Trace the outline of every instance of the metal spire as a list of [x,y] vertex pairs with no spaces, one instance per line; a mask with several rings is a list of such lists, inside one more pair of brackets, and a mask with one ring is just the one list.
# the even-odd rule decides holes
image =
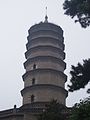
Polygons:
[[46,12],[45,21],[43,22],[47,23],[48,21],[47,10],[47,6],[46,8]]

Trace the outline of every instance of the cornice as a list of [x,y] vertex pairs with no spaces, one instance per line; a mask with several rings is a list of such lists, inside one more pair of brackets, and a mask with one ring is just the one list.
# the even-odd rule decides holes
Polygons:
[[47,68],[46,69],[42,68],[38,68],[38,69],[28,71],[22,76],[23,80],[24,81],[26,77],[27,77],[32,74],[38,74],[36,73],[41,74],[45,72],[54,74],[58,74],[65,78],[65,83],[67,79],[67,76],[62,72],[58,70]]
[[63,88],[62,87],[50,84],[38,84],[30,86],[24,88],[21,92],[22,97],[23,95],[24,94],[30,90],[36,90],[40,89],[38,90],[43,89],[53,89],[58,91],[62,91],[65,95],[66,93],[66,98],[67,96],[68,95],[66,90]]
[[36,24],[32,26],[31,27],[28,31],[29,34],[33,34],[31,33],[36,32],[42,30],[48,30],[56,32],[60,34],[63,34],[63,31],[61,27],[55,24],[51,23],[45,23],[41,22],[38,24]]
[[63,55],[65,59],[65,55],[64,51],[59,48],[56,47],[51,45],[40,45],[33,47],[29,49],[29,50],[25,52],[25,54],[26,60],[29,53],[30,54],[34,51],[38,51],[39,50],[41,51],[46,50],[44,51],[51,50],[52,51],[53,49],[53,52],[57,53],[55,52],[57,52],[62,55]]
[[55,63],[57,63],[63,66],[65,70],[66,68],[66,63],[62,60],[58,58],[51,56],[46,56],[42,55],[44,56],[37,56],[32,58],[26,59],[28,60],[24,63],[24,67],[26,70],[26,66],[27,66],[32,63],[36,63],[37,61],[41,62],[40,61],[42,62],[43,61],[47,62],[48,61],[52,62],[51,61]]

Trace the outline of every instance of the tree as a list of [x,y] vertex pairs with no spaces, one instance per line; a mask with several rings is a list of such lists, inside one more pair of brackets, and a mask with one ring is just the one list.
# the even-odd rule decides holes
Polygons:
[[83,28],[85,28],[89,26],[90,26],[90,0],[65,0],[64,4],[63,5],[63,9],[65,10],[65,14],[71,17],[72,18],[77,17],[77,20],[76,18],[75,22],[79,22]]
[[[81,88],[85,88],[85,87],[88,83],[90,80],[90,59],[86,60],[88,59],[84,60],[83,59],[83,64],[77,63],[79,64],[75,67],[76,66],[72,66],[72,70],[70,72],[71,76],[70,83],[71,81],[71,85],[68,85],[70,93],[71,92],[72,92],[76,90],[79,90]],[[88,89],[88,94],[90,91],[90,89]]]
[[41,115],[40,115],[38,120],[65,120],[66,118],[66,117],[63,112],[64,110],[65,112],[66,107],[63,105],[58,103],[57,100],[52,100],[47,106],[46,104],[46,108]]
[[90,98],[88,98],[84,100],[77,104],[75,104],[71,111],[71,116],[70,114],[69,120],[90,120]]

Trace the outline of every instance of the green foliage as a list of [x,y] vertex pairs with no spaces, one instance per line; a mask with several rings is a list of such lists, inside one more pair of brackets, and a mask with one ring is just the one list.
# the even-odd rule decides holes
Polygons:
[[63,5],[63,9],[65,10],[65,14],[71,17],[72,18],[74,18],[76,15],[77,19],[75,21],[75,22],[79,22],[80,23],[82,27],[86,28],[86,27],[90,26],[90,0],[65,0],[64,4]]
[[63,115],[63,111],[64,111],[66,107],[64,105],[60,104],[55,100],[53,100],[49,103],[51,104],[46,105],[46,107],[45,111],[42,111],[44,112],[40,115],[39,120],[65,120],[65,115]]
[[[72,92],[76,90],[79,90],[80,88],[84,88],[88,83],[90,80],[90,59],[86,60],[83,60],[83,64],[77,63],[79,64],[75,67],[76,66],[72,66],[72,70],[70,72],[71,76],[70,83],[71,81],[71,85],[68,85],[70,93],[71,92]],[[88,92],[90,91],[89,89]]]
[[90,98],[86,99],[77,104],[76,103],[72,109],[71,114],[69,120],[90,120]]

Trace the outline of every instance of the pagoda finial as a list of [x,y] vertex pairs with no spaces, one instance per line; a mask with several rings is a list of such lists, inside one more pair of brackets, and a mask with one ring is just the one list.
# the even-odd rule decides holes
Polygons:
[[48,21],[47,10],[47,6],[46,8],[46,12],[45,21],[43,22],[47,23]]

